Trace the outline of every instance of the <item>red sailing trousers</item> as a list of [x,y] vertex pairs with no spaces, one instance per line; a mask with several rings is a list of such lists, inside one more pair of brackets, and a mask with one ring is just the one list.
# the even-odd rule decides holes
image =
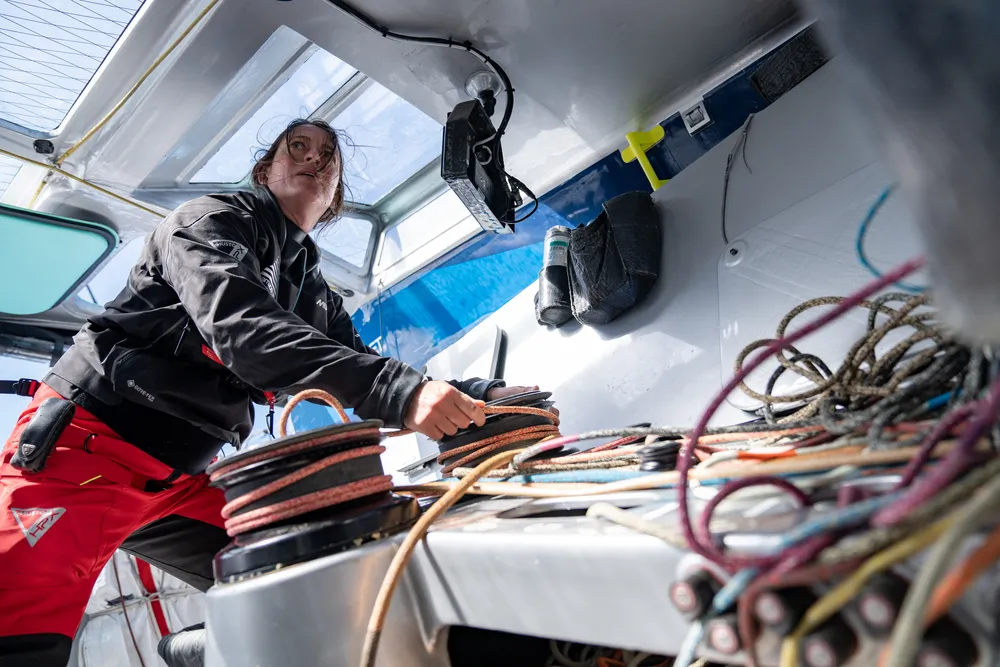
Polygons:
[[[165,529],[156,531],[153,564],[170,566],[174,554],[181,554],[180,561],[190,563],[193,553],[199,560],[199,566],[183,565],[181,572],[193,573],[207,588],[212,554],[226,542],[220,512],[224,502],[221,492],[207,486],[206,475],[183,475],[164,491],[146,492],[146,481],[167,479],[173,469],[122,440],[94,416],[77,406],[73,421],[62,434],[42,471],[32,475],[9,465],[20,435],[42,400],[59,395],[42,384],[5,445],[0,462],[0,664],[9,664],[4,657],[17,653],[10,642],[23,635],[60,635],[73,638],[97,576],[116,549],[132,535],[157,525]],[[184,523],[201,526],[201,544],[190,544],[175,527]],[[11,659],[12,664],[41,664],[24,657]],[[132,552],[144,558],[141,547]]]

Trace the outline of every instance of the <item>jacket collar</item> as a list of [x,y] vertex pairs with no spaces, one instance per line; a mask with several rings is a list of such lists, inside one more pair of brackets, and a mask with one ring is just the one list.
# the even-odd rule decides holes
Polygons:
[[275,231],[281,250],[281,268],[284,270],[294,265],[298,260],[300,255],[305,252],[306,271],[310,271],[318,266],[320,257],[319,251],[311,238],[284,214],[270,190],[265,187],[257,187],[248,193],[254,208],[264,213],[267,224]]

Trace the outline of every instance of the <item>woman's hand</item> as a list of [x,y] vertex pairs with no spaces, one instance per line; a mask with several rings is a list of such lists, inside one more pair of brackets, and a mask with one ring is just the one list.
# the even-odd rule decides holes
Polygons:
[[461,428],[466,428],[472,423],[482,427],[485,422],[484,402],[476,401],[446,382],[432,380],[424,383],[418,388],[410,402],[403,422],[405,426],[434,440],[439,440],[446,435],[454,435]]

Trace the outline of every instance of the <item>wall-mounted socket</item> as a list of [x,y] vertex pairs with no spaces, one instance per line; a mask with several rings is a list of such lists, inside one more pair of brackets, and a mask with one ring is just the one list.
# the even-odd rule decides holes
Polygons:
[[685,125],[689,133],[693,134],[711,123],[712,121],[706,109],[704,99],[700,98],[697,102],[681,111],[680,114]]

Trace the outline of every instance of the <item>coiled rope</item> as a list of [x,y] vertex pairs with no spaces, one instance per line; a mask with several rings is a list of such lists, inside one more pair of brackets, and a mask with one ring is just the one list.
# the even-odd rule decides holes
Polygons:
[[[950,341],[942,329],[931,322],[934,312],[912,313],[929,302],[929,296],[891,293],[872,300],[859,301],[855,306],[869,310],[867,333],[855,342],[836,371],[832,373],[822,359],[801,352],[791,345],[773,355],[780,366],[770,378],[765,392],[758,392],[741,381],[739,387],[746,395],[764,403],[764,416],[772,423],[776,423],[773,414],[775,404],[790,404],[808,400],[807,405],[779,421],[796,421],[817,416],[827,399],[854,406],[862,402],[890,397],[908,380],[925,368],[936,357],[948,348]],[[778,325],[774,338],[755,341],[744,348],[734,361],[735,373],[740,374],[747,359],[751,353],[784,338],[789,325],[801,314],[813,308],[840,305],[845,299],[841,297],[822,297],[805,301],[788,312]],[[787,395],[771,394],[778,379],[785,371],[794,373],[812,382],[814,387]],[[893,331],[912,327],[913,332],[878,358],[874,349]],[[901,363],[916,345],[928,340],[936,345],[915,352],[905,363]],[[888,320],[877,326],[879,314],[888,316]],[[895,301],[903,302],[899,309],[887,305]]]
[[[516,449],[494,453],[498,450],[522,443],[531,444],[560,436],[558,415],[543,409],[518,406],[484,406],[485,415],[527,415],[544,418],[548,423],[515,429],[480,439],[445,453],[442,460],[459,458],[446,466],[444,472],[491,454],[428,509],[407,534],[394,557],[377,595],[365,638],[362,665],[375,665],[378,644],[392,597],[417,543],[424,538],[431,524],[454,504],[484,475],[496,468],[515,462],[514,470],[521,464],[514,459],[530,450]],[[227,533],[232,537],[260,529],[284,520],[367,496],[392,490],[392,477],[384,474],[317,491],[248,511],[244,510],[303,480],[328,468],[360,458],[381,455],[386,449],[378,443],[336,453],[309,464],[229,501],[222,510]],[[229,462],[222,461],[209,471],[210,480],[215,484],[229,474],[256,464],[343,442],[372,440],[376,443],[383,437],[396,437],[412,433],[407,429],[385,434],[373,427],[333,433],[321,432],[314,437],[294,440],[284,445],[272,445],[256,454],[247,453]],[[349,419],[339,401],[328,392],[313,389],[301,392],[290,399],[280,416],[278,430],[280,439],[285,437],[292,410],[304,400],[319,399],[331,406],[346,425]]]
[[[278,522],[317,510],[390,490],[392,486],[392,478],[388,475],[375,476],[324,489],[241,513],[244,508],[260,502],[284,489],[326,469],[359,458],[381,455],[386,449],[381,445],[374,444],[336,453],[316,461],[231,500],[221,509],[227,533],[232,537],[263,528]],[[283,446],[272,446],[259,453],[241,456],[228,464],[225,460],[209,472],[210,481],[215,483],[230,473],[264,461],[273,460],[314,449],[343,442],[368,440],[376,443],[382,438],[380,430],[375,427],[336,433],[321,433],[313,438],[294,441]],[[279,423],[279,437],[284,438],[292,410],[305,399],[322,399],[336,410],[344,423],[348,423],[349,419],[338,401],[329,393],[319,390],[306,390],[294,396],[283,410]]]
[[[385,446],[372,444],[329,455],[231,500],[223,507],[222,514],[227,532],[231,537],[257,530],[287,519],[368,496],[389,491],[392,487],[391,475],[375,476],[324,489],[248,511],[240,511],[326,469],[356,459],[384,454]],[[485,438],[443,454],[442,460],[461,455],[460,459],[444,467],[445,475],[458,466],[518,443],[532,444],[544,438],[559,436],[558,416],[543,409],[514,406],[488,406],[483,409],[487,415],[517,414],[543,417],[551,423],[518,429]],[[283,446],[271,446],[257,454],[244,455],[228,463],[224,460],[209,472],[210,481],[215,483],[230,473],[264,461],[273,460],[343,442],[368,440],[376,443],[383,437],[397,437],[413,433],[407,429],[384,434],[376,427],[336,433],[320,433],[314,438],[300,439]],[[350,419],[337,399],[326,391],[311,389],[300,392],[290,399],[281,414],[278,426],[279,438],[285,438],[292,411],[304,400],[322,400],[335,410],[343,423],[349,423]]]

